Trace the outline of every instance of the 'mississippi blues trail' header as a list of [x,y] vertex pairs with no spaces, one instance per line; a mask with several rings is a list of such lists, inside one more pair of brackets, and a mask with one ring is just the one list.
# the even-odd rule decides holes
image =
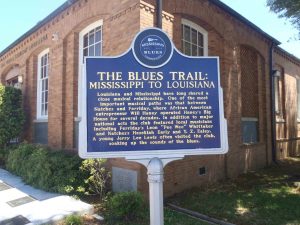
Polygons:
[[159,29],[151,28],[140,32],[136,37],[130,49],[121,56],[113,57],[87,57],[85,63],[85,74],[82,78],[82,94],[79,100],[82,105],[79,137],[80,155],[84,158],[96,157],[107,158],[121,157],[134,158],[169,157],[173,155],[180,156],[189,155],[222,154],[228,152],[227,129],[227,123],[224,118],[223,99],[222,90],[220,86],[219,63],[219,57],[190,57],[180,54],[166,34]]

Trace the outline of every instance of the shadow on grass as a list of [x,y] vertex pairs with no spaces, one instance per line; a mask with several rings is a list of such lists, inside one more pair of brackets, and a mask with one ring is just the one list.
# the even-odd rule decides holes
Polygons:
[[298,185],[300,181],[300,160],[296,159],[293,161],[285,161],[276,166],[265,169],[257,173],[251,173],[244,175],[233,181],[228,181],[218,185],[211,185],[204,188],[193,189],[175,196],[168,201],[174,204],[221,220],[242,225],[293,225],[300,224],[300,191]]

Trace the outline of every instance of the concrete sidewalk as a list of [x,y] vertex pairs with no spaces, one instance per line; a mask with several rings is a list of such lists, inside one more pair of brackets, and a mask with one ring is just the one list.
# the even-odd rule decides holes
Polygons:
[[43,224],[51,224],[71,214],[79,214],[81,215],[93,213],[93,206],[68,196],[45,192],[34,188],[23,183],[21,179],[5,170],[0,169],[0,225],[23,225],[28,224],[32,225]]

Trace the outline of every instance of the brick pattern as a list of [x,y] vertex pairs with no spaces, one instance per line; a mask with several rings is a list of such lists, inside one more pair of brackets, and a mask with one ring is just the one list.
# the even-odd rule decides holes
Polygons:
[[[222,156],[209,156],[187,157],[182,160],[173,162],[165,167],[165,192],[167,196],[191,187],[218,180],[227,177],[234,177],[241,173],[263,167],[271,162],[271,141],[270,80],[268,67],[270,42],[261,35],[228,14],[208,0],[164,0],[163,5],[163,28],[173,40],[177,48],[181,50],[181,18],[188,19],[202,27],[208,32],[208,56],[220,56],[221,86],[223,87],[225,116],[228,121],[229,154]],[[0,77],[2,83],[8,70],[14,65],[19,65],[21,72],[24,76],[23,92],[24,96],[24,106],[27,117],[25,137],[28,141],[32,140],[33,125],[36,118],[36,83],[37,55],[46,48],[50,48],[51,65],[49,82],[50,86],[49,98],[50,102],[49,111],[49,130],[48,134],[49,146],[74,150],[74,120],[78,115],[78,80],[79,32],[90,24],[101,19],[103,20],[103,55],[119,55],[129,48],[133,38],[138,31],[147,27],[152,27],[155,23],[155,0],[125,0],[119,1],[79,0],[47,24],[21,42],[0,58]],[[278,149],[283,149],[288,156],[287,149],[292,149],[296,154],[297,141],[288,142],[289,138],[294,138],[298,136],[298,126],[295,115],[295,77],[300,74],[300,64],[286,56],[276,52],[275,61],[283,68],[285,73],[282,85],[286,91],[283,93],[284,107],[291,109],[286,113],[285,128],[286,141],[278,145]],[[259,129],[260,141],[257,145],[243,146],[241,134],[241,120],[243,116],[251,116],[259,118]],[[146,170],[142,165],[128,162],[122,159],[112,159],[110,165],[138,171],[138,189],[147,194],[148,188]],[[207,167],[207,173],[204,177],[198,175],[199,167]],[[55,41],[51,39],[53,33],[58,33],[59,39]]]
[[242,104],[242,116],[245,117],[251,117],[258,118],[258,85],[252,85],[258,83],[258,58],[257,53],[253,49],[243,46],[242,45],[241,52],[241,72]]
[[300,141],[300,124],[297,120],[297,79],[300,79],[300,62],[288,56],[284,53],[282,53],[279,49],[275,49],[274,57],[276,62],[275,69],[282,71],[282,76],[279,83],[281,106],[283,109],[282,114],[277,116],[276,130],[277,146],[276,146],[278,158],[284,158],[288,156],[295,156],[300,155],[299,145]]

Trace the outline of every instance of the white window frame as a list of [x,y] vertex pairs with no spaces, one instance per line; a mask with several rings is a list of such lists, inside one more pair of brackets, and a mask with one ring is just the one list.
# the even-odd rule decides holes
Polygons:
[[[99,20],[93,23],[92,23],[83,29],[79,34],[79,61],[78,66],[79,64],[78,71],[78,90],[82,90],[81,88],[81,84],[82,85],[80,81],[82,80],[84,65],[84,58],[83,54],[84,42],[84,36],[92,30],[100,26],[102,26],[101,44],[100,48],[102,55],[103,53],[103,20]],[[78,91],[78,115],[82,115],[81,113],[82,103],[81,99],[81,95],[80,91]],[[81,119],[80,117],[76,118],[80,121]]]
[[[208,33],[205,29],[193,22],[189,20],[183,18],[181,21],[181,25],[186,25],[196,30],[202,34],[203,36],[203,51],[204,55],[202,56],[208,56]],[[183,41],[183,36],[182,39]]]
[[38,55],[37,76],[37,102],[36,106],[37,110],[37,120],[46,120],[48,119],[49,103],[49,66],[50,68],[49,57],[48,60],[48,68],[47,72],[48,86],[48,101],[47,106],[48,104],[47,110],[47,114],[43,115],[42,114],[41,110],[42,100],[42,87],[41,80],[42,82],[41,75],[41,58],[45,55],[50,53],[49,48],[44,50]]
[[84,36],[92,30],[100,26],[102,26],[101,44],[101,53],[103,49],[103,20],[99,20],[89,25],[82,30],[79,34],[79,65],[82,65],[84,61],[83,55],[84,41]]

